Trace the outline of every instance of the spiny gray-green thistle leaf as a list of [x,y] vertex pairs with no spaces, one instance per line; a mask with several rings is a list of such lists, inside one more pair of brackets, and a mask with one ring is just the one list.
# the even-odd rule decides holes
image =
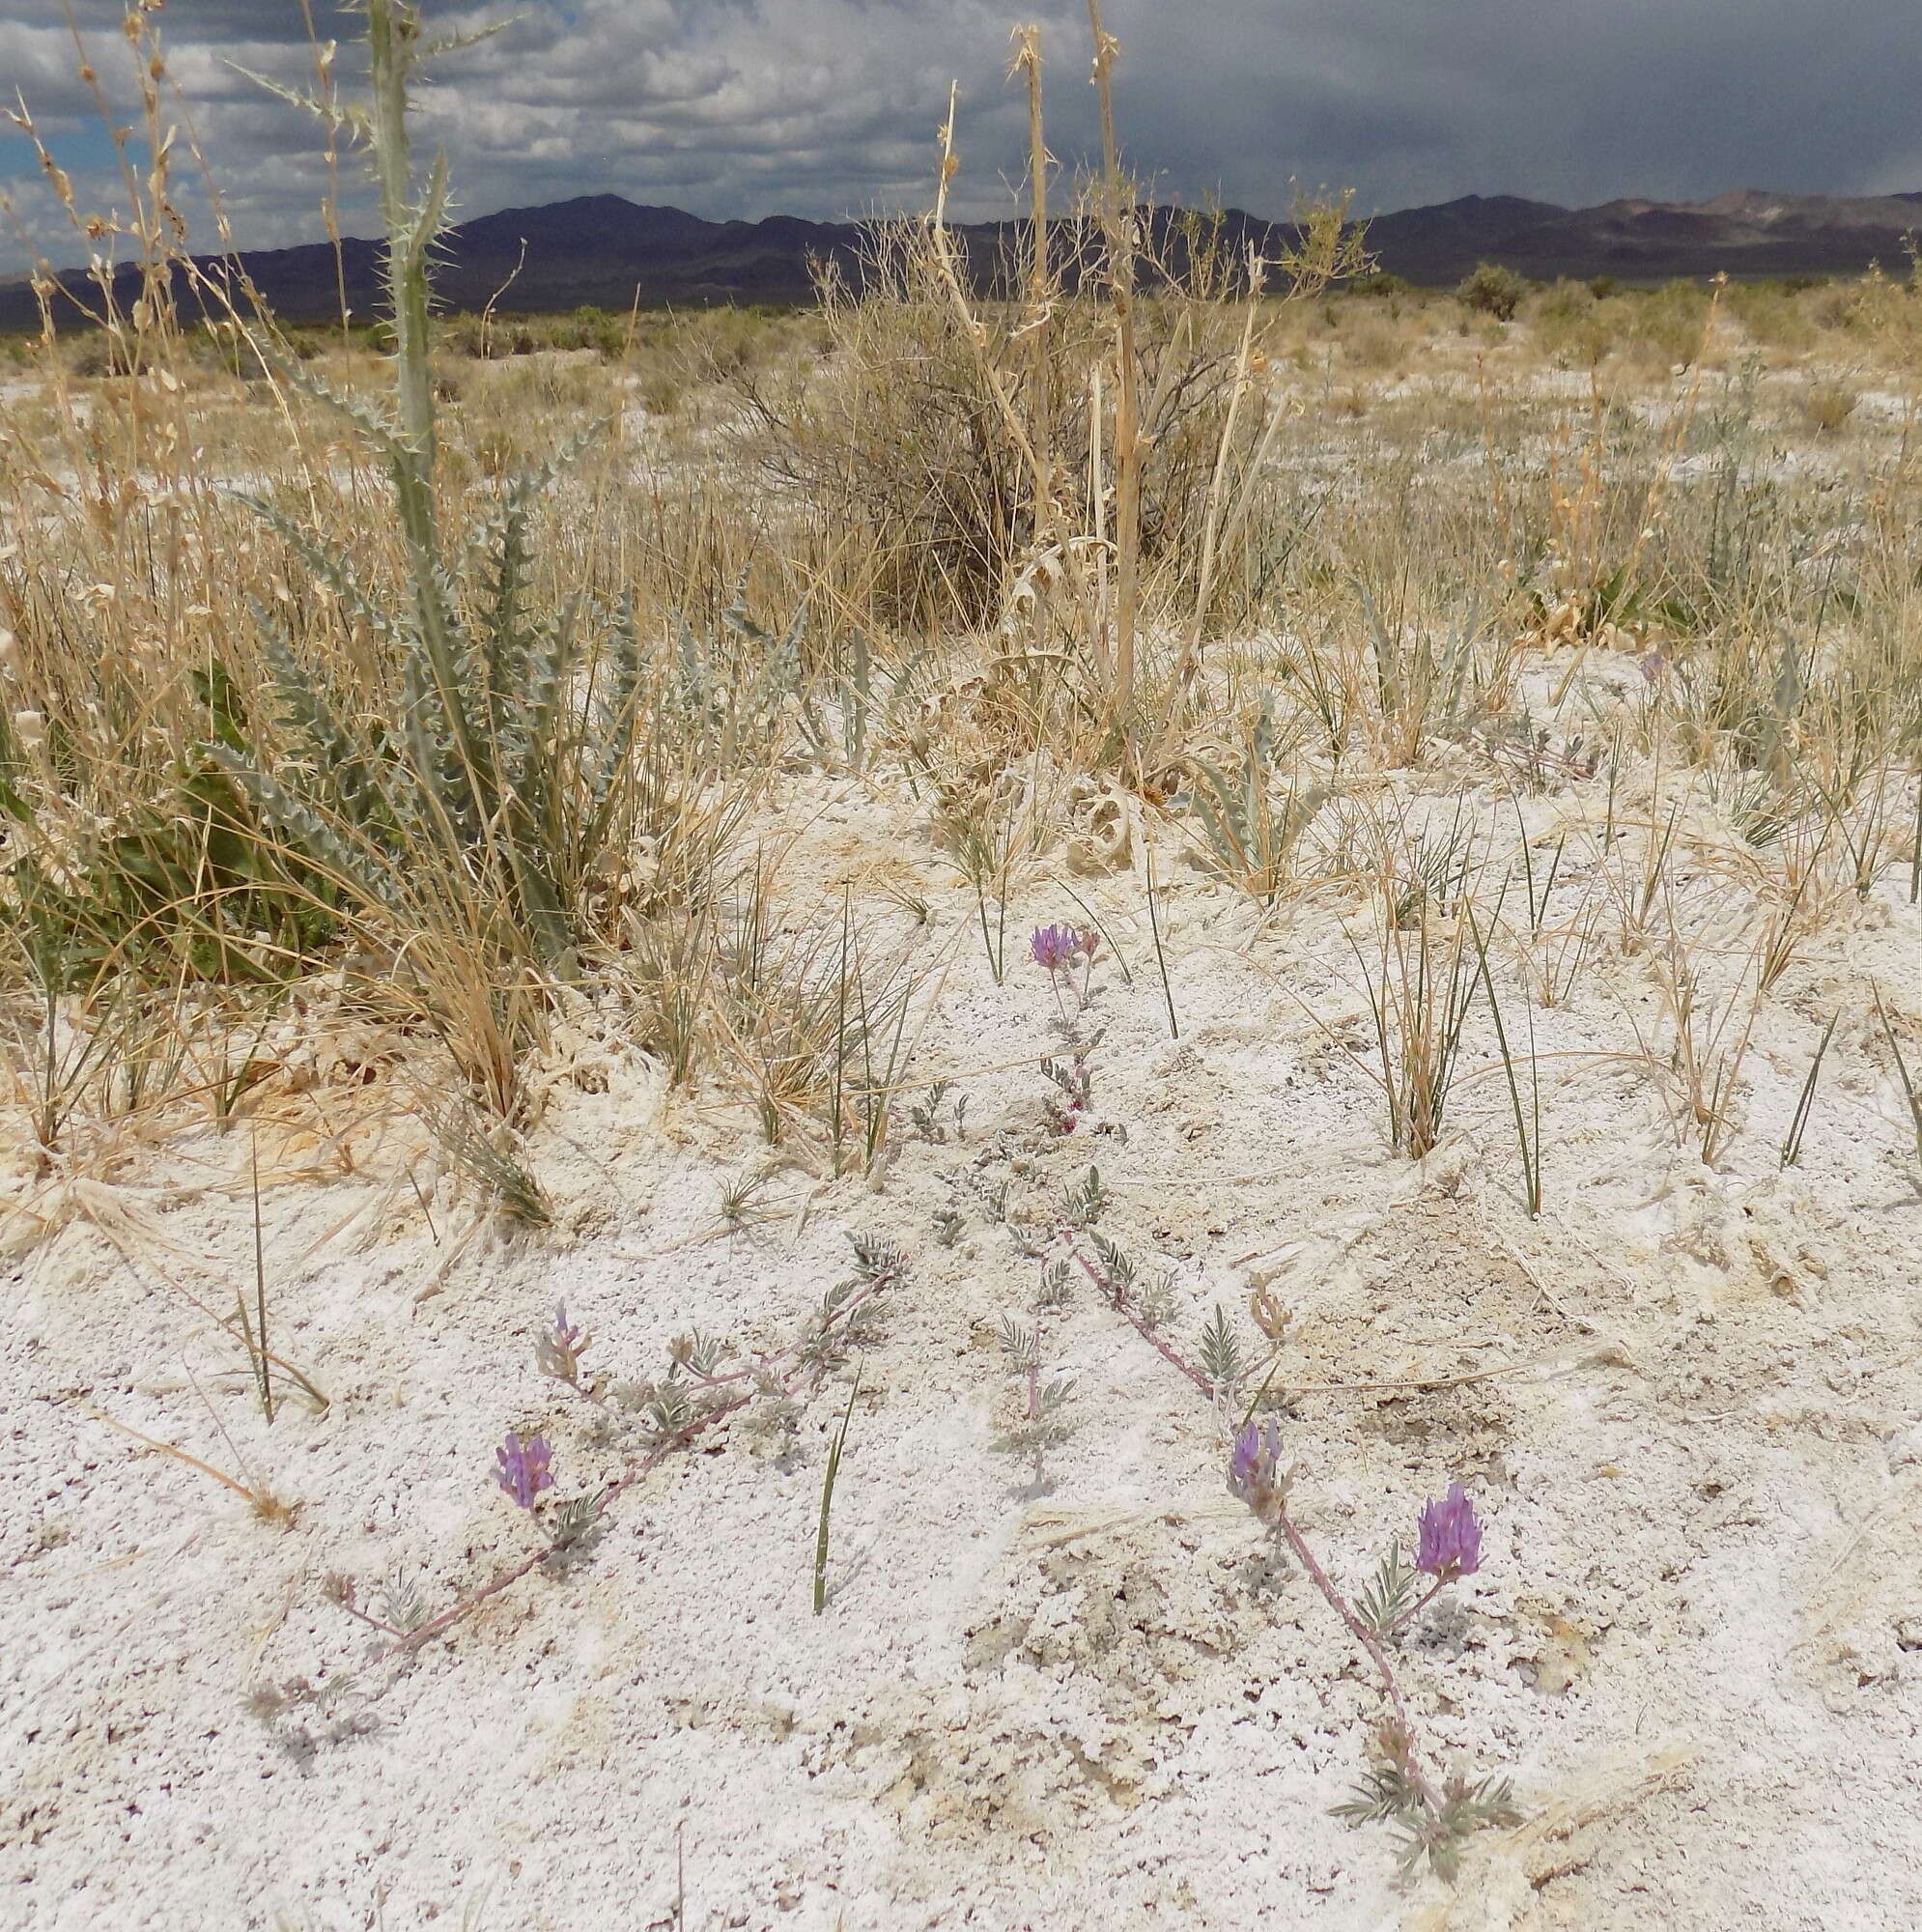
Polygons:
[[316,866],[368,907],[395,908],[404,902],[398,880],[369,850],[355,850],[337,835],[331,823],[305,799],[222,744],[210,745],[208,753],[248,794],[266,818]]
[[523,689],[525,661],[531,639],[523,612],[531,576],[532,558],[527,537],[529,506],[526,496],[518,486],[511,488],[485,526],[492,577],[492,595],[487,619],[490,697],[498,720],[503,707],[513,702]]
[[[390,822],[394,812],[362,748],[341,724],[316,676],[297,660],[272,615],[257,600],[249,599],[284,714],[284,723],[312,755],[309,782],[318,794],[325,793],[335,810],[358,828],[367,829],[377,818]],[[373,809],[377,804],[384,809],[377,814]]]
[[223,58],[222,64],[275,98],[313,116],[331,130],[337,130],[348,123],[350,113],[338,106],[328,106],[310,95],[278,82],[234,60]]
[[516,24],[521,16],[517,15],[473,29],[447,34],[420,43],[413,57],[416,64],[426,64],[482,43]]
[[350,421],[382,452],[393,469],[417,463],[418,458],[393,419],[359,397],[336,389],[305,365],[293,361],[275,362],[275,373],[300,395],[328,409]]
[[607,691],[599,696],[599,734],[602,740],[599,756],[588,765],[589,793],[597,808],[604,804],[634,744],[638,729],[641,665],[632,591],[624,592],[605,627],[609,646],[606,661],[608,674]]
[[561,702],[574,650],[578,600],[573,601],[527,654],[523,676],[524,701],[505,712],[501,762],[507,768],[509,790],[530,816],[540,819],[566,763],[572,735],[560,718]]
[[442,695],[450,721],[464,736],[472,730],[479,713],[468,708],[470,699],[483,692],[484,654],[462,621],[460,588],[450,571],[438,561],[430,561],[413,573],[421,645],[427,653],[431,683],[439,688],[433,674],[432,639],[441,639],[450,654],[452,683]]
[[449,185],[447,160],[444,151],[438,154],[431,167],[427,186],[420,200],[408,213],[407,225],[391,238],[389,248],[383,253],[382,273],[388,302],[397,313],[403,308],[408,292],[418,285],[426,276],[431,249],[445,229]]
[[246,506],[289,545],[310,572],[334,593],[344,615],[364,625],[382,645],[390,645],[400,638],[400,629],[388,611],[370,596],[358,582],[346,559],[316,541],[305,529],[266,499],[237,491],[234,498]]
[[441,713],[440,696],[422,661],[410,658],[404,669],[404,699],[402,713],[402,742],[419,793],[418,823],[439,822],[462,845],[474,846],[482,838],[486,818],[474,794],[464,756]]

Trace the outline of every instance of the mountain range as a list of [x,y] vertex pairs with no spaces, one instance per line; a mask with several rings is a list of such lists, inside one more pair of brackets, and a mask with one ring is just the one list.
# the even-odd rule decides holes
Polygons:
[[[1377,215],[1367,224],[1368,244],[1379,270],[1419,285],[1449,286],[1485,260],[1540,280],[1563,276],[1645,281],[1726,273],[1738,277],[1854,275],[1878,261],[1896,273],[1905,270],[1909,234],[1922,225],[1922,192],[1862,197],[1772,194],[1751,188],[1690,205],[1625,198],[1580,210],[1510,196],[1471,197]],[[539,313],[604,307],[806,302],[811,295],[810,262],[831,259],[858,278],[871,228],[862,222],[825,223],[776,214],[758,221],[710,221],[675,208],[647,206],[607,193],[486,215],[451,228],[443,239],[436,291],[447,309]],[[337,264],[331,243],[244,251],[240,263],[269,303],[286,321],[315,321],[338,314]],[[338,262],[352,311],[364,319],[378,310],[378,243],[348,239]],[[957,229],[980,283],[993,283],[996,265],[1010,259],[1021,226],[1003,222]],[[1220,214],[1220,240],[1238,254],[1250,242],[1275,252],[1293,230],[1235,209]],[[26,278],[0,281],[0,328],[32,328],[39,317]],[[1159,209],[1150,217],[1179,250],[1182,216]],[[82,292],[86,276],[68,270],[60,280]],[[1062,248],[1071,268],[1080,246],[1071,233]]]

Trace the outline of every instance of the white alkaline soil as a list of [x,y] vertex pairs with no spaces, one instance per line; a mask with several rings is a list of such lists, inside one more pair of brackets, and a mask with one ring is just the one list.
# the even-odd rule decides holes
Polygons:
[[[1163,984],[1145,890],[1145,826],[1072,878],[1044,851],[1011,910],[997,984],[972,896],[895,802],[854,782],[790,776],[769,811],[795,931],[838,929],[843,881],[869,950],[914,989],[888,1144],[872,1177],[825,1178],[817,1143],[782,1166],[736,1094],[673,1092],[618,1013],[583,1003],[561,1021],[528,1156],[555,1224],[521,1235],[471,1208],[434,1151],[409,1041],[370,1041],[316,1005],[232,1131],[104,1159],[16,1160],[7,1180],[0,1541],[5,1566],[0,1921],[43,1932],[198,1932],[253,1926],[558,1928],[1379,1928],[1708,1932],[1921,1925],[1922,1199],[1907,1107],[1870,1000],[1922,1006],[1922,923],[1896,864],[1864,899],[1839,890],[1750,1023],[1752,911],[1728,831],[1699,800],[1671,828],[1675,917],[1697,950],[1706,1072],[1727,1066],[1731,1130],[1706,1164],[1673,1027],[1630,944],[1636,867],[1669,819],[1621,795],[1579,781],[1523,801],[1470,789],[1464,810],[1495,874],[1569,833],[1546,931],[1501,942],[1501,1012],[1540,1066],[1544,1213],[1527,1216],[1511,1095],[1485,997],[1476,998],[1439,1147],[1422,1163],[1390,1154],[1369,986],[1382,940],[1351,895],[1308,894],[1269,919],[1155,831]],[[1398,1885],[1393,1834],[1331,1816],[1362,1776],[1381,1698],[1369,1662],[1305,1575],[1225,1488],[1230,1412],[1198,1393],[1071,1262],[1060,1306],[1035,1306],[1090,1166],[1108,1199],[1095,1229],[1130,1259],[1184,1357],[1218,1307],[1258,1365],[1258,1289],[1293,1311],[1271,1385],[1302,1532],[1351,1591],[1452,1480],[1466,1484],[1486,1530],[1480,1573],[1444,1590],[1394,1648],[1429,1765],[1512,1779],[1522,1823],[1473,1837],[1456,1882]],[[343,1576],[371,1615],[436,1614],[540,1548],[540,1524],[645,1453],[641,1397],[693,1334],[790,1383],[692,1438],[614,1499],[592,1547],[528,1574],[409,1657],[335,1602]],[[1038,1066],[1076,1003],[1026,956],[1032,923],[1083,920],[1069,884],[1107,928],[1079,1025],[1092,1090],[1077,1110]],[[839,1361],[790,1375],[824,1295],[852,1274],[855,1235],[898,1248],[906,1270]],[[318,1414],[285,1377],[268,1426],[231,1316],[254,1288],[256,1154],[270,1347],[328,1398]],[[551,1442],[554,1482],[530,1520],[490,1478],[506,1431]],[[607,1406],[536,1371],[534,1343],[563,1301]],[[833,1508],[824,1614],[811,1607],[823,1464],[860,1372]],[[1557,943],[1599,908],[1585,958],[1552,1007],[1528,995]],[[1780,1161],[1817,1039],[1841,1010],[1795,1166]],[[1032,1391],[1002,1327],[1039,1329]],[[944,1078],[934,1139],[909,1113]],[[1032,1395],[1054,1427],[1023,1435]]]

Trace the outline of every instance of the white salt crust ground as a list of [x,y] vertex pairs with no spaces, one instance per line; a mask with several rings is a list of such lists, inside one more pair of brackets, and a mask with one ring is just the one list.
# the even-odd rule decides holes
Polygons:
[[[1328,901],[1270,923],[1163,850],[1165,936],[1183,1039],[1172,1043],[1136,867],[1075,887],[1099,907],[1135,976],[1096,969],[1095,1114],[1064,1137],[1041,1124],[1051,998],[1025,961],[994,986],[953,874],[861,786],[795,782],[789,881],[916,879],[935,917],[912,947],[939,998],[913,1062],[916,1086],[950,1074],[971,1098],[964,1143],[903,1142],[878,1186],[777,1176],[760,1198],[777,1216],[721,1233],[721,1186],[758,1158],[744,1116],[670,1096],[641,1055],[580,1030],[585,1087],[561,1082],[533,1148],[559,1231],[449,1255],[459,1215],[439,1194],[433,1233],[399,1172],[408,1123],[353,1129],[367,1089],[326,1090],[342,1143],[262,1141],[270,1176],[264,1208],[278,1342],[333,1400],[263,1426],[230,1345],[202,1314],[252,1277],[246,1132],[136,1159],[58,1191],[18,1167],[0,1305],[1,1554],[0,1922],[50,1932],[480,1923],[506,1932],[673,1925],[706,1927],[1570,1929],[1898,1928],[1922,1924],[1922,1206],[1901,1105],[1864,1013],[1871,976],[1903,1013],[1922,1008],[1922,925],[1896,867],[1867,903],[1836,903],[1763,1009],[1720,1169],[1704,1168],[1635,1040],[1662,1037],[1646,974],[1606,944],[1568,1005],[1534,1015],[1545,1082],[1547,1214],[1522,1213],[1507,1095],[1479,1014],[1447,1141],[1420,1169],[1384,1153],[1381,1103],[1347,1048],[1367,1036],[1360,970]],[[1351,1583],[1451,1478],[1467,1482],[1488,1525],[1484,1564],[1405,1644],[1405,1680],[1435,1752],[1472,1772],[1512,1775],[1527,1822],[1476,1839],[1457,1886],[1397,1890],[1387,1838],[1330,1818],[1360,1768],[1375,1688],[1328,1608],[1225,1492],[1217,1418],[1088,1288],[1044,1325],[1044,1362],[1078,1378],[1043,1470],[994,1446],[1014,1396],[993,1326],[1027,1310],[1039,1277],[963,1181],[974,1170],[1030,1209],[1094,1161],[1116,1199],[1103,1229],[1172,1280],[1180,1336],[1265,1281],[1297,1314],[1283,1371],[1300,1520]],[[529,1528],[486,1478],[505,1429],[546,1431],[564,1496],[621,1466],[589,1408],[534,1372],[531,1338],[557,1297],[598,1338],[589,1362],[642,1378],[688,1328],[778,1350],[847,1267],[849,1230],[900,1243],[913,1264],[867,1350],[835,1505],[829,1613],[809,1614],[821,1465],[846,1382],[812,1395],[790,1436],[734,1426],[621,1498],[601,1546],[566,1576],[535,1575],[400,1671],[323,1593],[328,1573],[410,1568],[437,1605],[529,1548]],[[298,1514],[277,1529],[203,1475],[134,1445],[90,1410],[266,1480]],[[1845,1006],[1798,1169],[1776,1157],[1822,1022]],[[247,1709],[259,1687],[360,1675],[333,1700],[266,1723]],[[1530,803],[1532,833],[1600,816],[1594,784]],[[1021,920],[1077,916],[1064,893],[1036,882]],[[930,1217],[952,1204],[967,1231],[944,1249]]]

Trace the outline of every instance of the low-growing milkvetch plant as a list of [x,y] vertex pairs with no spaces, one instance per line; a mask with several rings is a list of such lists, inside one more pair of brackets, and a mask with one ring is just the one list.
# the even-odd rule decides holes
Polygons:
[[1449,1775],[1438,1783],[1421,1761],[1414,1723],[1388,1648],[1394,1637],[1451,1581],[1476,1574],[1481,1564],[1482,1529],[1472,1502],[1458,1482],[1421,1513],[1413,1570],[1405,1568],[1399,1545],[1384,1559],[1368,1593],[1354,1603],[1334,1582],[1288,1512],[1293,1471],[1284,1460],[1279,1422],[1249,1420],[1234,1439],[1227,1486],[1284,1543],[1373,1664],[1388,1709],[1371,1734],[1370,1766],[1358,1795],[1336,1809],[1349,1824],[1387,1823],[1400,1835],[1402,1869],[1412,1872],[1425,1861],[1445,1878],[1456,1874],[1464,1841],[1478,1830],[1521,1822],[1509,1781]]
[[[850,1272],[830,1290],[785,1349],[747,1351],[698,1331],[675,1337],[668,1348],[664,1374],[637,1381],[583,1371],[582,1360],[594,1341],[559,1305],[534,1337],[534,1366],[590,1406],[598,1443],[614,1448],[618,1461],[611,1476],[555,1505],[541,1505],[542,1495],[554,1487],[553,1448],[542,1431],[526,1436],[510,1430],[494,1451],[490,1478],[509,1502],[534,1520],[539,1546],[432,1614],[412,1584],[383,1584],[384,1615],[363,1605],[355,1579],[341,1574],[328,1578],[327,1596],[351,1616],[387,1638],[386,1658],[409,1655],[438,1638],[540,1569],[560,1572],[591,1556],[614,1504],[670,1456],[722,1424],[751,1425],[757,1418],[790,1432],[803,1400],[856,1352],[876,1343],[884,1305],[908,1278],[907,1257],[884,1240],[854,1230]],[[825,1565],[825,1542],[816,1560]]]

